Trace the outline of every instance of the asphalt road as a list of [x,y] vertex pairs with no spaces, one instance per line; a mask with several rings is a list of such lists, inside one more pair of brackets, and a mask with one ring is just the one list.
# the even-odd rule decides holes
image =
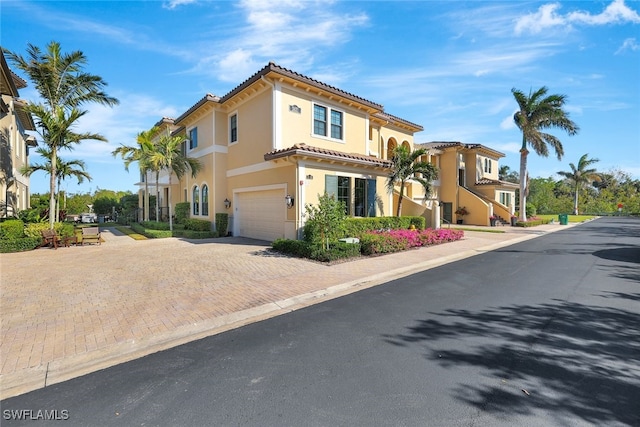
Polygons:
[[[137,426],[479,426],[640,425],[640,219],[604,218],[585,224],[431,270],[292,313],[212,337],[10,399],[2,401],[2,425]],[[66,421],[16,421],[19,414],[32,418],[56,416]]]

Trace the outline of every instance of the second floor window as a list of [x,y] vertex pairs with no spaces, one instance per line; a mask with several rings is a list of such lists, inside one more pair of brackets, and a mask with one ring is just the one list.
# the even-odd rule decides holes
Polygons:
[[327,108],[321,105],[314,104],[313,123],[313,134],[324,137],[330,137],[331,139],[342,140],[343,138],[343,112]]
[[238,131],[237,114],[233,114],[230,118],[230,142],[232,143],[237,142],[238,138]]
[[492,169],[492,161],[489,159],[484,158],[484,172],[487,173],[491,173]]
[[198,146],[198,142],[197,127],[195,127],[189,131],[189,148],[192,149],[196,148]]

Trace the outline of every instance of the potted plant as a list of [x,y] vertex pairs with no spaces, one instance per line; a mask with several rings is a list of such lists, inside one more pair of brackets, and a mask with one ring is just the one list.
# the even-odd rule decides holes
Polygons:
[[511,215],[510,219],[511,225],[512,226],[516,226],[517,220],[518,219],[516,215]]
[[497,219],[498,219],[496,215],[493,215],[489,217],[490,221],[490,226],[494,227],[495,225],[496,227]]
[[462,224],[464,216],[469,214],[468,210],[463,206],[464,207],[459,207],[455,212],[455,214],[459,217],[457,220],[457,224]]

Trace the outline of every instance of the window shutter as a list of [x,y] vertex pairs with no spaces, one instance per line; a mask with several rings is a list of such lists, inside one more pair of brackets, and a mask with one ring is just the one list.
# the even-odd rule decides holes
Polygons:
[[367,217],[376,217],[376,179],[367,179]]
[[337,201],[338,195],[338,177],[334,175],[325,175],[325,191],[329,196],[333,196]]

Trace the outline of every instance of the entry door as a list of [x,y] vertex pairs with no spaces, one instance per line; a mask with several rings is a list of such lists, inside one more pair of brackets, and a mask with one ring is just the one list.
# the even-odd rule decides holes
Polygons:
[[449,202],[442,202],[442,206],[443,216],[444,220],[449,223],[452,223],[452,219],[453,211],[452,209],[453,203]]

